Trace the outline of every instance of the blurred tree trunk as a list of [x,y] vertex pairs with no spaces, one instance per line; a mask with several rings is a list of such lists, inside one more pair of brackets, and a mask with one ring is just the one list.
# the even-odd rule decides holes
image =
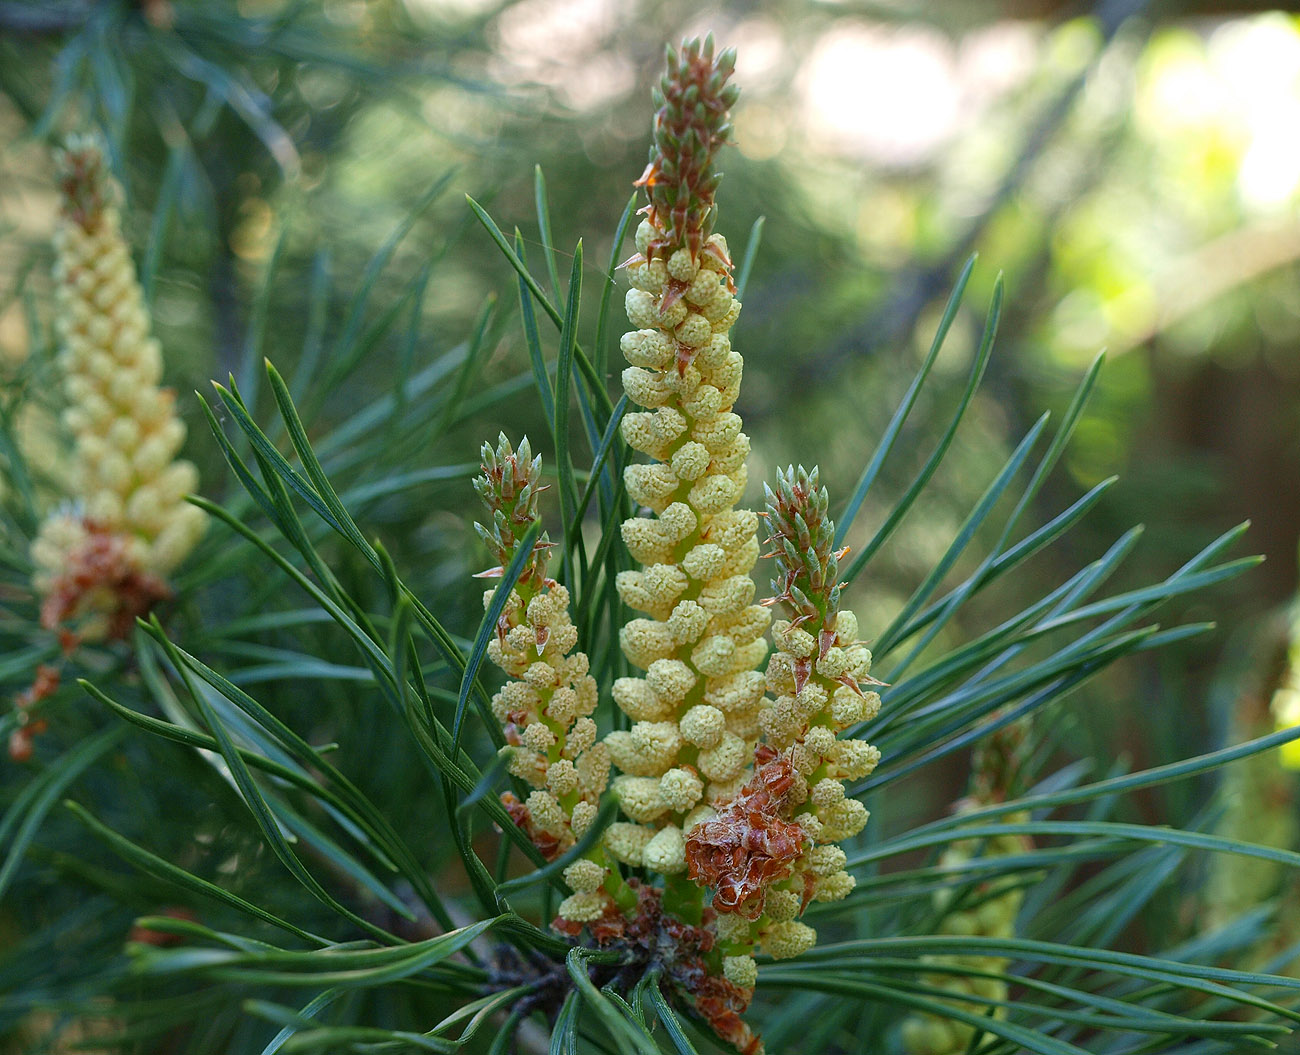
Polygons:
[[1300,396],[1300,380],[1278,373],[1261,354],[1229,367],[1208,356],[1190,362],[1184,356],[1151,355],[1154,406],[1149,421],[1159,423],[1158,434],[1146,440],[1152,457],[1161,458],[1160,452],[1193,452],[1208,456],[1217,466],[1230,499],[1223,509],[1186,510],[1186,515],[1202,517],[1209,522],[1239,520],[1242,511],[1248,511],[1252,522],[1248,548],[1267,557],[1266,563],[1250,575],[1257,597],[1257,610],[1284,603],[1295,593],[1297,584],[1296,538],[1300,533],[1300,447],[1300,422],[1294,421],[1294,408]]

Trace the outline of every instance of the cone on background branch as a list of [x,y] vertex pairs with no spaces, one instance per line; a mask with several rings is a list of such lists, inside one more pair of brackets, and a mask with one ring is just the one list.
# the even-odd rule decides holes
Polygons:
[[[1266,932],[1246,956],[1247,968],[1300,975],[1300,958],[1279,967],[1274,958],[1300,941],[1300,876],[1280,863],[1255,857],[1221,854],[1212,857],[1200,911],[1209,928],[1226,928],[1259,905],[1274,902],[1274,915]],[[1300,843],[1300,757],[1293,740],[1279,748],[1239,760],[1222,771],[1217,795],[1221,813],[1215,833],[1282,850],[1295,850]],[[1249,675],[1234,687],[1227,740],[1235,742],[1300,726],[1300,604],[1294,603],[1280,626],[1270,622],[1269,646],[1251,661]],[[1286,654],[1279,677],[1273,662],[1283,647]]]
[[[934,894],[934,905],[942,914],[939,927],[940,934],[1008,939],[1015,937],[1017,917],[1024,899],[1024,887],[1013,874],[963,887],[941,889]],[[983,739],[973,752],[969,794],[955,806],[957,815],[1016,798],[1022,786],[1031,725],[1023,718],[1002,727]],[[965,970],[995,974],[1005,973],[1011,961],[1005,957],[946,955],[925,958],[927,963],[953,969],[958,973],[939,972],[921,976],[924,983],[955,994],[952,1006],[972,1014],[1004,1019],[1009,989],[1006,979],[959,972]],[[906,1055],[961,1055],[969,1050],[977,1029],[967,1022],[923,1012],[904,1020],[901,1034]],[[959,873],[969,862],[1026,854],[1034,848],[1030,836],[1009,833],[978,840],[958,840],[945,849],[938,862],[941,868]],[[1030,821],[1028,810],[1002,814],[997,822],[1010,825]]]
[[73,137],[58,157],[61,216],[55,235],[55,324],[66,405],[62,421],[74,440],[71,502],[48,516],[31,548],[43,624],[88,641],[126,637],[137,618],[171,593],[166,578],[193,548],[205,527],[206,515],[183,499],[198,486],[197,472],[191,463],[176,458],[186,430],[174,413],[174,392],[161,387],[162,357],[158,342],[149,334],[150,322],[118,214],[121,191],[108,171],[103,148],[94,137]]

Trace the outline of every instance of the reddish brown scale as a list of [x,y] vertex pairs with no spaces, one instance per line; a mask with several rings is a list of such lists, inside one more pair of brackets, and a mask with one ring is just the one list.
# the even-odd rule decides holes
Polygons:
[[696,825],[686,838],[686,854],[689,878],[715,888],[714,908],[756,920],[762,913],[767,889],[776,882],[790,877],[807,837],[800,826],[781,818],[794,782],[794,766],[788,757],[780,756],[760,765],[751,779],[715,819]]
[[806,911],[814,896],[816,891],[816,875],[810,871],[803,871],[802,878],[803,889],[801,893],[801,899],[800,916]]
[[[679,962],[672,976],[694,999],[696,1009],[718,1035],[743,1055],[761,1055],[764,1049],[761,1038],[755,1035],[741,1017],[753,998],[753,989],[741,987],[722,976],[710,973],[703,957],[691,956]],[[703,930],[709,941],[700,948],[706,954],[712,946],[712,931]],[[689,928],[690,931],[700,932],[700,928]],[[689,940],[689,935],[684,935],[683,940]]]
[[[471,578],[480,579],[504,578],[504,567],[499,565],[479,572],[472,573]],[[543,587],[549,588],[557,585],[558,581],[552,578],[544,577],[539,580]],[[553,548],[553,544],[539,542],[534,547],[535,551],[547,550]],[[507,627],[513,624],[506,623]]]
[[[779,592],[772,596],[764,599],[761,603],[768,607],[781,603],[792,603],[794,599],[791,590],[798,576],[796,569],[784,573],[774,585],[779,586]],[[775,550],[761,555],[767,558],[775,558],[779,556],[779,552]]]
[[559,933],[563,934],[568,937],[576,939],[580,936],[582,930],[587,924],[579,922],[571,921],[562,916],[557,915],[551,922],[551,928]]
[[522,830],[527,831],[531,825],[531,814],[527,807],[523,804],[513,792],[505,792],[501,794],[501,801],[514,823]]
[[48,729],[48,724],[44,719],[32,718],[31,709],[54,693],[60,685],[61,676],[57,669],[46,664],[39,664],[33,685],[16,696],[15,707],[20,725],[9,737],[8,748],[11,759],[16,762],[25,762],[31,759],[33,751],[33,740]]
[[[131,927],[128,937],[129,941],[160,947],[170,947],[185,943],[185,937],[179,934],[151,929],[136,924]],[[198,922],[197,916],[187,908],[179,906],[164,908],[158,915],[168,918],[190,922]]]
[[559,856],[565,848],[555,835],[535,827],[528,807],[511,792],[506,792],[501,795],[501,800],[515,825],[525,832],[546,860],[550,861]]
[[623,937],[627,927],[627,918],[611,903],[606,906],[604,915],[599,919],[586,924],[594,940],[601,945],[606,945]]
[[737,291],[733,276],[733,264],[729,255],[716,243],[711,242],[706,244],[702,252],[703,256],[711,257],[720,264],[726,281],[728,292],[735,295]]
[[628,919],[619,909],[612,899],[606,898],[602,916],[595,920],[584,922],[576,921],[557,915],[551,924],[552,928],[572,938],[578,938],[585,926],[600,947],[624,938],[628,928]]
[[[832,680],[849,688],[859,696],[863,696],[861,686],[862,682],[850,674],[844,674]],[[866,683],[876,685],[885,685],[885,683],[873,678],[868,677],[862,680]]]
[[743,1055],[761,1055],[764,1049],[761,1037],[755,1035],[741,1017],[752,998],[753,990],[741,988],[723,977],[704,974],[695,993],[696,1008],[717,1034]]
[[812,674],[813,664],[811,658],[794,659],[793,668],[796,695],[801,692]]
[[[662,318],[683,296],[689,288],[689,284],[669,277],[661,300],[659,311]],[[683,377],[701,350],[674,339],[675,363],[679,377]]]
[[837,646],[838,636],[834,626],[834,619],[829,619],[818,635],[819,659],[825,657],[830,649],[830,648]]
[[685,294],[690,285],[675,278],[669,278],[661,298],[659,310],[661,316],[666,315],[670,310]]
[[108,615],[108,638],[125,639],[133,629],[137,618],[144,616],[158,603],[170,598],[171,591],[163,579],[139,568],[131,557],[129,541],[125,536],[107,529],[88,518],[83,524],[90,536],[82,546],[69,555],[66,570],[55,579],[51,590],[42,605],[40,615],[42,626],[52,630],[64,629],[67,622],[83,614],[82,607],[93,592],[107,591],[116,605]]
[[[598,945],[603,946],[625,939],[629,932],[630,920],[618,907],[612,899],[606,895],[601,918],[589,921],[576,921],[557,915],[550,925],[557,931],[575,939],[581,935],[582,930],[586,928]],[[634,879],[628,883],[635,887],[638,882]]]
[[61,679],[59,670],[46,664],[40,664],[37,669],[36,675],[33,685],[18,695],[15,702],[18,707],[25,709],[30,707],[53,694],[59,686]]
[[679,342],[675,342],[676,348],[675,364],[679,377],[684,377],[687,370],[693,362],[700,350]]
[[99,145],[71,146],[62,156],[59,183],[63,213],[71,221],[88,233],[92,233],[99,227],[112,190],[105,171],[105,161]]
[[625,916],[610,900],[601,918],[584,924],[558,917],[551,924],[558,931],[577,940],[584,927],[599,947],[619,943],[631,952],[629,960],[647,969],[653,965],[661,969],[665,977],[689,996],[697,1011],[720,1037],[744,1055],[762,1055],[762,1042],[740,1018],[752,999],[753,990],[742,988],[709,971],[707,957],[714,949],[716,938],[711,926],[715,913],[707,908],[701,926],[689,924],[663,910],[662,890],[631,878],[627,884],[637,895],[636,910]]

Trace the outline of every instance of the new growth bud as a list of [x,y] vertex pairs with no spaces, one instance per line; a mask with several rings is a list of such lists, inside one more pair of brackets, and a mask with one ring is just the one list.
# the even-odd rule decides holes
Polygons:
[[[833,549],[834,525],[828,515],[828,496],[824,487],[819,487],[817,466],[810,472],[801,467],[778,470],[776,488],[764,487],[769,523],[771,556],[775,558],[776,570],[772,583],[775,603],[781,603],[790,613],[796,627],[807,621],[816,621],[823,630],[835,631],[839,600],[838,561],[843,553]],[[820,657],[824,660],[830,647],[825,636],[818,641]]]
[[[474,488],[485,505],[489,519],[487,525],[475,522],[475,528],[498,562],[497,566],[481,574],[485,577],[500,575],[513,557],[516,548],[530,528],[539,518],[537,507],[540,492],[546,488],[541,483],[541,455],[533,457],[527,436],[522,439],[516,452],[505,435],[501,432],[496,448],[485,442],[481,449],[481,475],[473,480]],[[521,589],[535,591],[546,583],[546,565],[550,544],[544,532],[538,539],[519,579]]]
[[[694,265],[712,232],[714,218],[714,197],[722,175],[713,170],[715,154],[729,140],[732,129],[729,112],[739,96],[739,88],[727,83],[735,67],[735,50],[726,49],[715,57],[712,36],[683,43],[681,50],[667,49],[667,69],[652,96],[656,108],[653,143],[647,168],[636,184],[645,188],[649,203],[646,210],[653,232],[637,248],[648,256],[665,258],[672,278],[683,283],[693,278]],[[684,264],[673,254],[680,249],[687,250]]]

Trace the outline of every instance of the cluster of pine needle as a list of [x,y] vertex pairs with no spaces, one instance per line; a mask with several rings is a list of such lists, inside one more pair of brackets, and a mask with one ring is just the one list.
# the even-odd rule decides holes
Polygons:
[[[588,271],[579,241],[563,283],[543,178],[536,179],[542,267],[472,198],[466,207],[517,293],[520,342],[505,338],[510,314],[489,300],[467,339],[392,370],[387,347],[414,348],[427,271],[396,292],[377,285],[406,221],[332,314],[324,285],[306,314],[307,350],[294,360],[252,338],[235,372],[193,401],[165,385],[180,370],[150,330],[151,270],[138,268],[123,216],[121,136],[72,138],[58,155],[61,207],[49,305],[54,347],[6,382],[0,417],[6,710],[0,721],[10,760],[0,784],[0,1041],[13,1051],[212,1052],[886,1052],[901,1055],[1276,1051],[1300,1019],[1288,885],[1271,872],[1249,900],[1226,861],[1295,869],[1300,859],[1272,830],[1252,841],[1211,807],[1135,821],[1134,797],[1152,802],[1239,758],[1257,767],[1226,803],[1258,821],[1251,790],[1296,731],[1250,726],[1246,743],[1144,769],[1070,754],[1070,692],[1113,663],[1210,630],[1153,621],[1160,605],[1246,571],[1254,561],[1226,556],[1243,531],[1230,531],[1162,579],[1134,589],[1109,585],[1137,540],[1129,531],[1074,573],[989,621],[986,589],[1067,536],[1104,496],[1106,481],[1029,526],[1095,385],[1097,361],[1053,430],[1040,418],[1006,456],[933,569],[897,611],[876,603],[871,574],[896,529],[917,509],[973,401],[993,349],[1003,298],[997,282],[964,389],[946,418],[908,426],[965,298],[973,264],[962,270],[919,369],[847,495],[830,495],[817,468],[757,466],[743,424],[744,316],[760,224],[742,249],[722,233],[718,160],[730,140],[734,55],[705,38],[672,49],[652,102],[650,159],[618,224],[606,268]],[[919,779],[945,761],[970,775],[950,811],[924,820],[912,806]],[[122,23],[152,43],[189,17],[160,2]],[[478,492],[479,533],[445,541]],[[537,423],[532,440],[496,434],[519,417]],[[512,375],[492,380],[485,363],[505,347]],[[615,340],[611,315],[621,299],[631,329]],[[276,314],[269,273],[255,319]],[[613,348],[628,364],[611,389]],[[245,113],[273,150],[285,144]]]

